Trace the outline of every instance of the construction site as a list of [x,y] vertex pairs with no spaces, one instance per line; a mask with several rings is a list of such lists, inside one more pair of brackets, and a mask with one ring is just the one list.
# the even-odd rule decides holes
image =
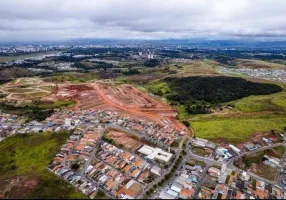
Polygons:
[[154,122],[164,126],[167,125],[171,125],[174,129],[181,130],[186,132],[188,130],[183,124],[176,120],[177,112],[174,110],[166,103],[161,100],[146,94],[133,86],[125,84],[123,85],[117,85],[113,82],[107,82],[99,81],[92,84],[61,84],[57,85],[56,92],[42,99],[48,101],[55,101],[65,99],[73,99],[76,103],[74,110],[105,110],[115,112],[120,112],[124,116]]

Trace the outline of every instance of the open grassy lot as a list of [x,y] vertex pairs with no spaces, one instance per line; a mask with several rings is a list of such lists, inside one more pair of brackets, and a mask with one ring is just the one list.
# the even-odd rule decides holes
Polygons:
[[273,149],[264,151],[261,151],[249,156],[244,157],[240,160],[241,161],[234,163],[240,167],[245,169],[246,170],[252,170],[250,171],[261,177],[267,179],[273,182],[276,176],[277,170],[268,165],[264,164],[263,162],[263,158],[265,154],[279,158],[281,158],[282,154],[279,155],[279,151],[281,151],[281,153],[284,149],[284,147],[280,146]]
[[[12,196],[16,198],[87,198],[77,191],[73,187],[46,170],[46,166],[49,164],[60,148],[66,141],[70,134],[71,133],[63,132],[60,133],[46,133],[40,134],[20,135],[9,138],[0,143],[1,158],[0,161],[0,179],[2,183],[6,180],[11,180],[11,178],[21,176],[28,177],[37,183],[35,187],[30,189],[30,190],[24,197],[22,193],[15,197],[12,193],[17,192],[17,188],[5,191],[4,197]],[[0,192],[4,190],[6,186],[1,184]]]
[[75,102],[72,100],[60,100],[52,103],[48,103],[38,102],[38,103],[36,102],[28,105],[32,106],[42,109],[55,109],[65,107],[71,107],[75,105]]
[[19,98],[29,99],[40,98],[45,96],[49,94],[46,92],[33,92],[31,93],[21,93],[13,94],[14,97]]
[[191,120],[191,124],[197,136],[215,140],[222,138],[231,142],[237,143],[246,141],[252,137],[252,135],[258,132],[269,132],[272,130],[283,131],[286,126],[286,86],[282,84],[278,84],[283,90],[280,92],[267,95],[263,95],[251,96],[229,102],[223,104],[235,106],[233,110],[230,110],[225,113],[192,116]]
[[56,82],[68,82],[79,83],[86,82],[94,80],[98,79],[97,78],[97,74],[92,72],[88,73],[72,72],[63,72],[61,73],[55,73],[54,75],[47,78],[46,79],[47,81]]
[[192,150],[193,152],[198,155],[203,156],[208,156],[213,152],[209,149],[206,149],[198,147],[194,147],[193,145]]
[[250,112],[271,111],[278,111],[285,112],[286,110],[286,86],[281,84],[280,83],[280,87],[283,88],[283,91],[276,93],[268,95],[255,96],[251,96],[241,99],[231,102],[230,103],[230,104],[234,104],[236,108],[240,111],[245,112]]
[[33,89],[25,88],[20,88],[16,87],[18,88],[11,88],[6,90],[7,92],[12,93],[20,93],[29,92],[33,92],[34,90]]
[[268,132],[273,129],[279,131],[283,131],[284,127],[286,127],[286,115],[282,114],[272,115],[265,114],[265,115],[252,116],[236,117],[227,118],[221,117],[211,118],[191,121],[191,125],[195,132],[195,136],[209,139],[215,141],[219,139],[224,139],[230,142],[237,143],[244,142],[250,139],[255,133],[260,132]]

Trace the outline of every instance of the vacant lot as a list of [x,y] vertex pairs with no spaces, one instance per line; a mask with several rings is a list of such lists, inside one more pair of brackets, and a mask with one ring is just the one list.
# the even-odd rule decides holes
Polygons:
[[277,170],[268,165],[266,165],[262,163],[261,163],[256,166],[257,171],[254,173],[257,175],[268,180],[273,181],[274,181],[274,180],[276,176]]
[[263,162],[263,158],[265,154],[271,156],[278,157],[276,158],[281,158],[282,153],[278,152],[284,150],[284,147],[277,147],[275,148],[270,150],[262,151],[259,152],[249,156],[244,157],[236,164],[238,165],[246,170],[249,170],[259,176],[263,178],[267,179],[273,182],[276,176],[277,170],[268,165],[264,164]]
[[97,74],[93,72],[88,73],[72,72],[63,72],[61,73],[56,73],[53,75],[45,79],[46,81],[51,82],[64,82],[81,83],[91,81],[93,81],[97,79]]
[[44,92],[33,92],[31,93],[23,93],[19,94],[21,93],[13,94],[14,99],[15,98],[24,99],[31,99],[40,98],[48,95],[48,93]]
[[[0,190],[0,195],[4,195],[4,198],[45,198],[86,198],[82,194],[76,191],[75,188],[47,171],[46,167],[51,161],[58,151],[61,146],[65,143],[70,134],[63,132],[61,133],[49,133],[25,135],[20,135],[9,138],[0,143],[1,158],[0,163],[0,181],[1,179]],[[17,193],[17,185],[10,189],[9,190],[9,185],[14,184],[10,181],[17,179],[17,177],[22,177],[20,178],[34,184],[29,188],[25,188],[30,192]],[[19,191],[23,190],[23,185],[20,181],[19,186]],[[5,190],[5,194],[1,194],[1,193],[1,192]]]
[[283,131],[284,127],[286,127],[286,117],[284,114],[278,115],[270,115],[266,114],[266,115],[238,117],[234,116],[230,118],[226,118],[220,117],[206,119],[191,121],[191,125],[195,132],[196,136],[216,141],[220,139],[224,139],[230,142],[237,143],[244,142],[250,139],[255,133],[260,132],[269,132],[272,130]]
[[285,85],[280,84],[280,87],[283,88],[283,91],[276,93],[268,95],[255,96],[251,96],[241,99],[231,102],[230,103],[230,104],[234,104],[236,108],[240,111],[245,112],[250,112],[271,111],[278,111],[285,112],[286,110],[286,90]]
[[192,151],[196,154],[202,156],[209,156],[212,152],[212,150],[208,149],[206,149],[198,147],[192,147]]
[[115,144],[116,145],[121,147],[127,150],[135,152],[141,145],[140,141],[139,143],[139,138],[137,138],[137,137],[124,132],[113,129],[111,129],[107,132],[106,136],[107,138],[112,140]]

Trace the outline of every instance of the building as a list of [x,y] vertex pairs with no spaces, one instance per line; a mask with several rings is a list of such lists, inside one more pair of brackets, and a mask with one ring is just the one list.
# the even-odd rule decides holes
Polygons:
[[233,145],[231,144],[230,144],[229,147],[236,153],[238,154],[242,151]]
[[148,160],[154,161],[156,160],[160,162],[167,163],[169,163],[173,155],[173,154],[166,152],[159,148],[154,148],[147,145],[145,145],[137,151],[143,154],[147,156],[144,157]]
[[175,199],[175,196],[171,195],[164,191],[160,192],[160,193],[158,197],[160,199]]
[[216,151],[216,155],[217,157],[221,157],[225,160],[229,159],[230,158],[234,156],[228,151],[229,150],[221,147],[218,147]]
[[193,145],[199,147],[205,148],[207,143],[208,143],[208,140],[199,138],[195,138],[197,139],[193,139],[192,142]]
[[151,169],[150,171],[152,171],[150,172],[156,175],[161,176],[161,170],[162,172],[161,168],[157,167],[159,166],[154,165]]
[[181,184],[177,183],[173,183],[171,187],[171,190],[176,191],[174,192],[180,193],[183,187]]
[[177,198],[178,196],[178,192],[172,191],[174,190],[169,189],[167,192],[167,194],[171,195],[172,197],[173,195],[173,199]]

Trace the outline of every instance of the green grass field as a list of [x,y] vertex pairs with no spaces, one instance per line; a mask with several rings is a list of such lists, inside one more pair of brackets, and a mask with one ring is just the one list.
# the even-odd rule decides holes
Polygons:
[[15,96],[19,98],[25,98],[27,99],[40,98],[45,96],[49,93],[45,92],[35,92],[31,93],[21,93],[13,94],[13,96]]
[[75,105],[75,102],[72,100],[60,100],[50,104],[46,103],[38,102],[40,103],[33,103],[29,104],[29,106],[38,107],[36,108],[45,109],[55,109],[65,107],[71,107]]
[[52,76],[47,78],[48,79],[50,79],[52,81],[62,82],[66,82],[81,83],[90,81],[98,79],[97,78],[97,74],[93,72],[88,73],[72,72],[63,72],[61,73],[57,73]]
[[40,134],[20,135],[9,138],[0,143],[1,158],[0,161],[0,180],[6,180],[16,176],[29,176],[38,181],[38,186],[29,192],[28,196],[22,197],[20,198],[82,198],[86,198],[85,196],[75,190],[75,188],[51,173],[47,171],[46,167],[49,164],[60,148],[66,141],[70,134],[70,133],[63,132],[61,133],[46,133]]
[[216,114],[211,116],[209,115],[203,115],[191,116],[191,123],[192,127],[195,131],[196,136],[201,137],[208,139],[214,140],[214,141],[222,138],[227,141],[235,143],[244,142],[250,139],[255,133],[260,132],[269,132],[272,130],[283,131],[286,126],[286,86],[282,84],[278,84],[283,88],[283,91],[276,93],[268,95],[251,96],[240,99],[226,103],[224,105],[234,105],[234,110],[230,111],[229,115],[223,116],[225,115]]
[[235,143],[244,142],[250,139],[255,133],[260,132],[268,132],[273,129],[279,131],[283,131],[284,127],[286,127],[286,115],[282,114],[280,115],[262,115],[251,117],[247,116],[243,117],[221,118],[215,118],[198,120],[191,121],[191,125],[195,132],[195,136],[209,139],[215,141],[222,138],[227,141]]
[[251,112],[270,111],[278,111],[285,112],[286,110],[286,86],[281,84],[280,85],[283,89],[283,91],[276,93],[268,95],[255,96],[251,96],[241,99],[231,102],[230,103],[234,104],[236,108],[240,111],[245,112]]

